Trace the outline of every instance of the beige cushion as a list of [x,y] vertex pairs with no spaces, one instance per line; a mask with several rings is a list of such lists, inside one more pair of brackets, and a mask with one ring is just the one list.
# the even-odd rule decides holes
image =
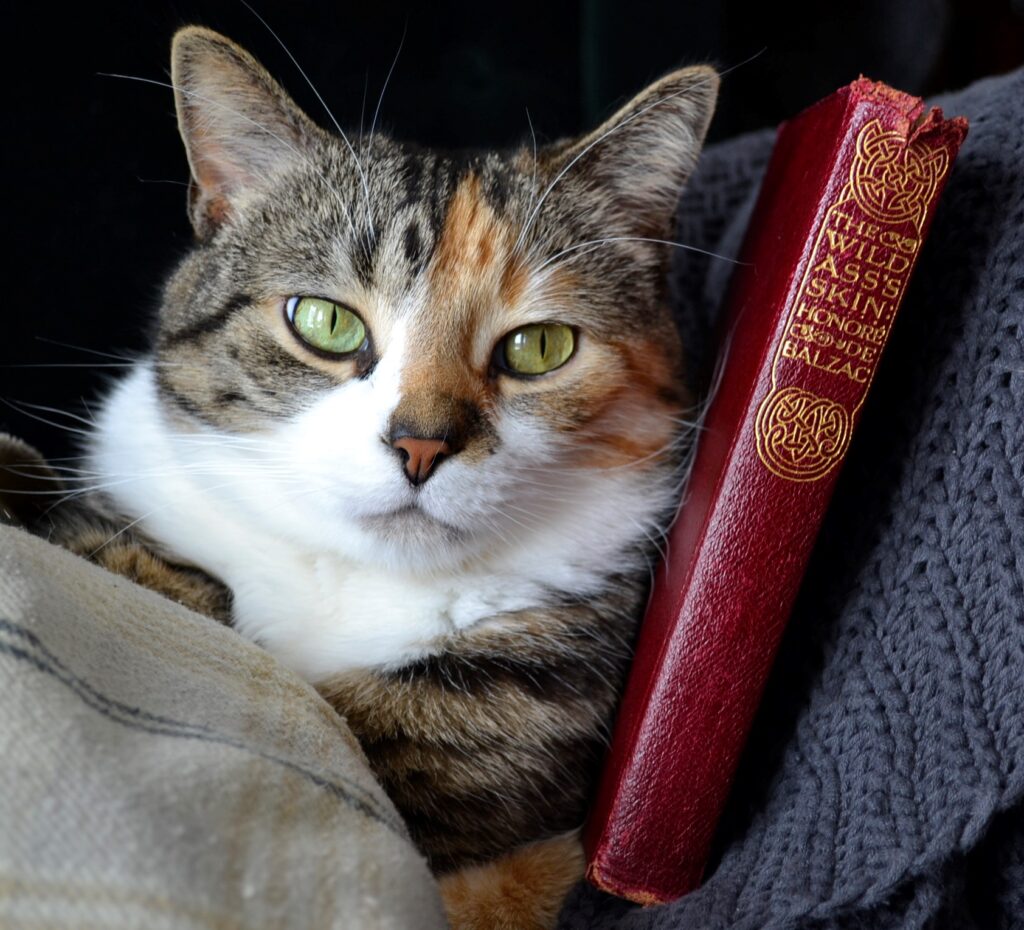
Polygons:
[[0,526],[0,925],[6,928],[413,928],[423,930],[445,926],[437,887],[393,807],[371,774],[350,731],[309,686],[236,633],[11,526]]

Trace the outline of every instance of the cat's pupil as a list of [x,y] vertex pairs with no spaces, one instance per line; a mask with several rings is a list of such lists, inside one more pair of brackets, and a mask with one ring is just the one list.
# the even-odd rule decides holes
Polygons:
[[332,336],[336,335],[340,319],[337,306],[332,307],[330,323],[330,331]]
[[542,330],[540,337],[540,352],[541,358],[546,360],[547,352],[547,335],[546,330]]

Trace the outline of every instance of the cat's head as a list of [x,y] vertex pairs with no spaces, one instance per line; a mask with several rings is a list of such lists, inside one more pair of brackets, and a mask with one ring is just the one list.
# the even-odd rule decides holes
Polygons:
[[[687,406],[678,337],[667,304],[664,273],[675,204],[697,157],[715,102],[718,78],[707,66],[678,70],[652,85],[587,136],[535,149],[455,155],[405,145],[379,133],[341,137],[320,129],[248,53],[215,32],[190,26],[173,39],[172,68],[179,124],[191,167],[190,214],[198,241],[166,286],[151,366],[167,454],[217,502],[234,508],[259,531],[366,560],[421,569],[450,567],[574,520],[583,496],[611,522],[663,515],[677,479],[679,421]],[[651,508],[632,508],[622,495],[650,493]]]

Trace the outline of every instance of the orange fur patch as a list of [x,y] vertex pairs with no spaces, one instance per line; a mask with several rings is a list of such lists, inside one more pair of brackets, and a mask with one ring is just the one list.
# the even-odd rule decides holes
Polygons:
[[442,877],[440,883],[442,897],[452,930],[549,930],[555,926],[560,909],[569,890],[583,877],[585,865],[583,852],[577,835],[573,834],[529,844],[485,865],[471,866]]
[[526,287],[525,272],[516,272],[509,258],[513,237],[511,226],[496,214],[481,192],[480,178],[471,173],[460,183],[451,200],[428,273],[430,311],[423,336],[412,335],[413,344],[431,351],[416,353],[403,372],[400,390],[403,399],[395,415],[424,435],[442,435],[457,417],[460,401],[482,407],[489,402],[486,366],[490,359],[474,359],[474,338],[481,316],[489,312],[502,300],[502,292],[515,297]]
[[492,273],[497,263],[498,252],[508,243],[511,229],[499,219],[482,195],[479,178],[472,173],[462,181],[452,197],[430,269],[431,286],[436,298],[453,297],[479,278]]
[[501,280],[499,291],[499,295],[505,306],[513,306],[521,299],[529,280],[528,270],[523,262],[510,259],[506,264]]
[[[686,400],[675,373],[674,362],[662,343],[652,340],[641,340],[617,345],[626,366],[625,378],[594,399],[595,416],[581,437],[590,447],[588,461],[593,468],[616,467],[652,457],[668,447],[678,427],[676,420],[682,413]],[[595,394],[601,390],[595,385]]]

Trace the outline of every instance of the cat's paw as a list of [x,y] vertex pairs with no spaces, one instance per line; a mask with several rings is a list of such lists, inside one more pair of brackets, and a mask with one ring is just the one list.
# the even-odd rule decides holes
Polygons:
[[0,523],[30,528],[39,522],[67,491],[37,450],[15,437],[0,432]]
[[81,535],[67,548],[113,572],[160,594],[194,611],[226,624],[231,623],[231,595],[229,590],[204,572],[168,562],[142,544],[131,540],[112,542],[111,531],[95,530]]
[[584,876],[585,860],[578,832],[528,844],[484,865],[468,867],[442,877],[440,881],[441,893],[452,930],[552,930],[569,889]]

